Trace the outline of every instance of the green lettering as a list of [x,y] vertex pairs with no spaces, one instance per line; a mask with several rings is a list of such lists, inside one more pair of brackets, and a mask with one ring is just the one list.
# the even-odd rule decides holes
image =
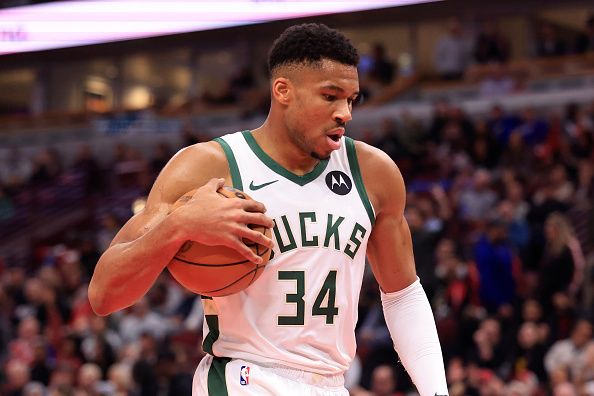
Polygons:
[[[361,241],[364,237],[367,231],[364,227],[357,223],[356,222],[353,231],[349,239],[349,243],[345,247],[344,251],[347,255],[353,259],[361,245]],[[361,233],[361,239],[358,239],[357,238],[357,233]],[[351,242],[354,246],[354,250],[351,244]]]
[[283,253],[297,248],[296,242],[292,232],[289,225],[286,215],[282,215],[281,218],[288,237],[289,238],[289,242],[286,246],[283,242],[276,220],[273,220],[275,224],[273,230],[280,252]]
[[336,250],[340,250],[339,236],[338,229],[340,225],[345,218],[340,216],[337,219],[335,223],[332,223],[333,218],[332,214],[328,214],[326,233],[324,243],[324,247],[329,247],[330,238],[334,236],[334,247]]
[[300,212],[299,214],[301,234],[302,246],[305,247],[314,247],[318,246],[318,236],[315,236],[310,240],[307,239],[305,220],[308,219],[313,223],[317,222],[316,221],[316,216],[315,212],[306,212],[302,213]]

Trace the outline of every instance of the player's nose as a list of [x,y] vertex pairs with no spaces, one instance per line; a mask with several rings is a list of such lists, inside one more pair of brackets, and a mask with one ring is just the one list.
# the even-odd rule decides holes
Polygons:
[[351,109],[347,102],[346,101],[335,111],[333,119],[340,125],[346,124],[348,122],[352,119],[352,116]]

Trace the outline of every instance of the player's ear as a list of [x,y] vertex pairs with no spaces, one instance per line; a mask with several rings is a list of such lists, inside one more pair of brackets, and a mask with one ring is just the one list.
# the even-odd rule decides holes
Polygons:
[[279,77],[274,80],[272,84],[272,95],[275,100],[282,104],[288,104],[290,99],[291,88],[291,83],[287,78],[283,77]]

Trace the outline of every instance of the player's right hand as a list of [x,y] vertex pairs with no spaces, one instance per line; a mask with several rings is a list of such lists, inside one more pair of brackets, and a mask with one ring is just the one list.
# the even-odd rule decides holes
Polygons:
[[190,240],[207,245],[223,245],[235,249],[247,259],[259,265],[263,260],[243,242],[244,238],[269,248],[273,248],[273,241],[262,233],[248,228],[249,224],[272,228],[274,224],[273,220],[264,214],[266,209],[263,204],[254,200],[230,199],[222,196],[216,191],[224,185],[225,180],[214,178],[197,190],[191,199],[172,213],[176,218],[183,240]]

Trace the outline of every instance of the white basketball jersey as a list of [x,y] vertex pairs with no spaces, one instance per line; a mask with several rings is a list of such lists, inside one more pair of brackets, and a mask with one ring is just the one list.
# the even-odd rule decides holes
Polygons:
[[296,175],[279,165],[261,149],[249,131],[226,135],[216,140],[222,145],[227,157],[234,187],[244,191],[267,207],[266,214],[276,221],[271,235],[275,244],[272,257],[259,279],[244,291],[226,297],[204,298],[205,317],[204,334],[204,350],[215,356],[241,359],[265,365],[277,364],[325,375],[342,374],[348,367],[356,351],[354,330],[357,320],[359,294],[364,270],[366,248],[374,220],[374,213],[362,182],[353,140],[345,137],[339,150],[333,152],[329,160],[322,161],[307,175]]

